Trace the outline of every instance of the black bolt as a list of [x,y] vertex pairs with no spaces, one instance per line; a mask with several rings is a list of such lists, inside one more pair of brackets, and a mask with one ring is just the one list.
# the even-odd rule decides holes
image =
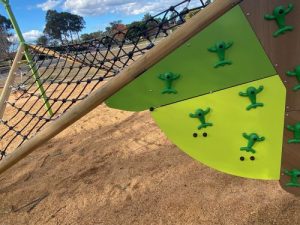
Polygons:
[[156,109],[154,107],[150,107],[149,111],[150,110],[152,112]]
[[245,159],[245,157],[241,156],[240,159],[242,161],[246,160]]
[[256,157],[252,156],[251,155],[250,160],[254,161],[256,159],[254,158]]
[[203,137],[207,137],[208,135],[205,131],[203,134]]
[[197,133],[193,133],[193,137],[196,137],[194,138],[198,137],[198,134]]

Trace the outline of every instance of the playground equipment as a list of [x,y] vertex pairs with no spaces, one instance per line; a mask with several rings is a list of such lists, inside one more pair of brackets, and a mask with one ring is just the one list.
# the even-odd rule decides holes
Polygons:
[[[0,151],[3,159],[0,163],[0,174],[48,140],[82,117],[104,101],[110,107],[124,110],[135,111],[150,110],[154,119],[167,136],[181,149],[195,159],[222,172],[248,178],[270,180],[279,180],[283,188],[294,194],[300,194],[298,179],[300,166],[299,140],[300,104],[299,78],[300,34],[300,12],[300,4],[295,0],[286,1],[234,0],[216,0],[209,5],[202,1],[197,1],[197,7],[189,8],[191,1],[186,0],[153,17],[147,22],[149,30],[141,30],[139,36],[131,40],[127,37],[128,31],[120,32],[111,37],[58,48],[28,45],[22,41],[0,100],[1,123],[0,128]],[[27,58],[29,67],[26,80],[20,84],[26,87],[15,100],[9,97],[15,67],[23,52],[31,56]],[[187,22],[188,12],[200,11]],[[7,0],[2,0],[11,15],[12,13]],[[173,32],[174,27],[181,26]],[[161,35],[166,37],[160,40]],[[104,83],[107,78],[112,78]]]

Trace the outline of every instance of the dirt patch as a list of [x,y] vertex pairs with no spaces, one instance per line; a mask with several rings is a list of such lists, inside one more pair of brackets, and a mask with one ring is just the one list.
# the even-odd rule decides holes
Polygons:
[[0,224],[7,225],[30,224],[64,224],[81,225],[103,224],[107,225],[130,224],[159,224],[163,225],[190,224],[200,225],[223,224],[229,225],[260,224],[296,225],[300,223],[300,199],[293,196],[283,191],[277,182],[268,182],[244,179],[223,174],[201,165],[182,152],[167,139],[151,118],[148,112],[134,113],[126,112],[110,109],[102,105],[32,154],[0,176]]

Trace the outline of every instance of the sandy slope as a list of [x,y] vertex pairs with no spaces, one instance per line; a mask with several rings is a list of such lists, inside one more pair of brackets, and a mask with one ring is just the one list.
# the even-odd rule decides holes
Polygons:
[[277,182],[267,182],[250,180],[234,177],[220,173],[199,164],[183,153],[175,146],[170,143],[152,120],[148,112],[136,113],[130,113],[109,109],[104,106],[100,106],[94,111],[52,140],[8,171],[0,176],[0,225],[36,224],[40,225],[55,224],[85,225],[96,224],[114,225],[125,224],[160,224],[164,225],[189,224],[202,224],[206,225],[215,224],[262,224],[295,225],[300,224],[300,199],[296,198],[282,190]]

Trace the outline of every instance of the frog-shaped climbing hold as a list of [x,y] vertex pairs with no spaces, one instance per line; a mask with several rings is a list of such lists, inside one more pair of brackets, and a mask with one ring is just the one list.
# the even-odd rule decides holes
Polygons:
[[265,105],[262,103],[257,103],[257,94],[258,94],[264,90],[264,87],[262,86],[261,85],[258,89],[254,87],[251,87],[247,88],[246,93],[242,92],[239,93],[240,96],[245,97],[249,97],[249,98],[251,102],[251,104],[246,108],[248,111],[252,109],[254,109],[258,107],[262,107]]
[[283,6],[279,6],[274,9],[272,15],[266,15],[263,17],[267,20],[275,20],[279,28],[278,30],[273,33],[273,36],[276,37],[283,34],[288,31],[291,31],[295,28],[292,26],[287,26],[286,23],[286,15],[292,11],[294,7],[293,4],[289,4],[288,7]]
[[300,65],[296,67],[294,71],[288,71],[286,74],[289,76],[295,76],[297,79],[299,84],[294,87],[293,90],[296,91],[300,90]]
[[166,72],[168,73],[161,74],[157,77],[160,79],[164,81],[165,81],[165,87],[161,93],[164,94],[177,94],[177,92],[172,86],[174,81],[180,78],[180,76],[179,74],[175,74],[171,72]]
[[203,129],[201,128],[205,128],[209,126],[213,126],[213,124],[211,123],[207,123],[206,120],[205,116],[211,111],[210,108],[205,109],[207,110],[197,109],[194,114],[192,113],[191,113],[188,115],[192,118],[198,118],[200,120],[201,124],[201,125],[198,126],[198,130]]
[[289,140],[288,141],[289,144],[294,143],[300,143],[300,122],[297,123],[293,126],[289,125],[288,124],[287,129],[293,132],[294,134],[294,138]]
[[233,44],[233,42],[231,42],[225,43],[224,41],[216,43],[213,47],[212,47],[207,50],[209,51],[217,54],[219,58],[219,60],[215,65],[214,67],[217,68],[221,66],[230,65],[233,63],[229,60],[226,60],[225,58],[225,54],[226,50],[230,48]]
[[258,142],[264,141],[266,139],[263,137],[259,137],[259,135],[255,133],[252,133],[249,135],[245,133],[243,133],[243,137],[248,140],[248,142],[247,147],[241,147],[240,150],[243,151],[254,153],[256,153],[256,150],[253,149],[253,146]]
[[291,177],[291,178],[290,182],[286,184],[286,186],[291,187],[300,187],[300,183],[298,181],[298,177],[300,177],[300,170],[294,169],[292,170],[284,170],[284,174],[285,174]]

